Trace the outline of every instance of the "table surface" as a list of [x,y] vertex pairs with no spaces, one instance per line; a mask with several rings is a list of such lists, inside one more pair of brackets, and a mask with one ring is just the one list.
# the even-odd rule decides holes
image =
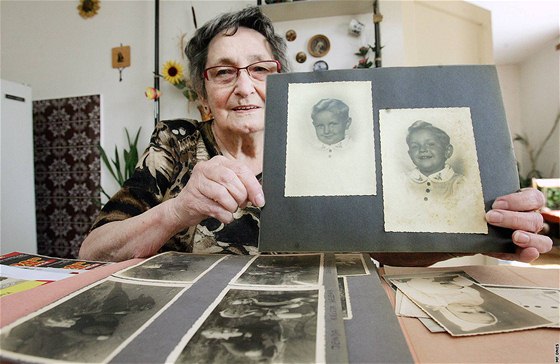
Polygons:
[[[453,337],[445,333],[431,334],[417,319],[398,317],[399,322],[415,361],[420,363],[451,362],[502,363],[506,362],[527,363],[552,363],[559,358],[557,346],[560,342],[560,330],[543,328],[506,333],[465,337]],[[0,326],[4,326],[57,300],[75,291],[124,268],[139,263],[139,259],[104,266],[87,273],[60,281],[50,283],[30,290],[0,298]],[[560,270],[503,266],[466,266],[453,269],[462,269],[482,283],[525,286],[534,286],[552,288],[560,288]],[[443,268],[406,268],[384,267],[385,272],[389,274],[398,274],[427,269],[435,270]],[[394,306],[394,291],[384,283],[384,287],[391,302]]]
[[[445,333],[431,333],[415,318],[398,317],[398,319],[415,361],[423,363],[448,362],[475,363],[553,363],[560,359],[557,346],[560,342],[560,329],[543,328],[496,334],[461,337],[453,337]],[[459,267],[481,283],[490,284],[555,288],[560,288],[560,269],[549,269],[503,266],[467,266]],[[384,271],[388,274],[400,274],[436,268],[398,268],[386,267]],[[393,290],[385,284],[384,286],[394,308],[395,299]]]
[[546,222],[560,223],[560,210],[550,210],[546,211],[541,211],[541,214]]

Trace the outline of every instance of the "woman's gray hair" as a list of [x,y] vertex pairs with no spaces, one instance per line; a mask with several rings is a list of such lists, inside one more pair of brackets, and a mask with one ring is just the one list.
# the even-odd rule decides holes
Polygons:
[[196,92],[201,96],[206,97],[206,92],[203,74],[207,60],[209,44],[214,37],[223,32],[227,31],[226,35],[230,36],[235,34],[240,26],[255,30],[264,36],[270,45],[274,58],[281,63],[281,72],[287,72],[288,64],[286,54],[286,43],[280,36],[276,35],[271,20],[262,13],[259,7],[249,7],[239,11],[226,13],[209,21],[196,31],[193,37],[188,43],[185,49],[185,53],[189,62],[189,77]]

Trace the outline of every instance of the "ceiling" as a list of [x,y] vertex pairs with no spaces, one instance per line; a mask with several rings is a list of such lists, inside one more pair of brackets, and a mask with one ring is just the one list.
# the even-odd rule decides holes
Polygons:
[[467,0],[467,1],[492,12],[493,39],[494,43],[494,56],[496,64],[513,64],[521,62],[531,55],[533,51],[541,49],[543,45],[555,39],[560,43],[560,0],[516,0],[493,1],[481,0]]

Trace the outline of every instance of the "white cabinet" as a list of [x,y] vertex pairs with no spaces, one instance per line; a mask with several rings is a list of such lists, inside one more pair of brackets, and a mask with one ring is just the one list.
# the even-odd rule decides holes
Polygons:
[[29,253],[37,253],[35,202],[33,138],[32,105],[32,92],[30,87],[10,81],[0,80],[1,102],[0,125],[0,253],[4,254],[14,251],[19,251]]

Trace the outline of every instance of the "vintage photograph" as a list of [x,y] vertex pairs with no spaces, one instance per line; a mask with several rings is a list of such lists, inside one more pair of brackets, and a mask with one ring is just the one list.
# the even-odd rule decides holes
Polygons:
[[308,51],[312,56],[317,57],[323,57],[329,52],[330,48],[330,40],[326,36],[321,34],[317,34],[312,37],[308,42]]
[[477,153],[469,107],[458,108],[388,109],[379,111],[381,148],[383,171],[382,175],[385,219],[385,230],[395,232],[488,233]]
[[339,276],[337,279],[338,283],[339,293],[341,304],[342,316],[344,320],[348,320],[352,319],[352,314],[350,298],[347,287],[347,280],[345,276]]
[[320,289],[300,290],[262,290],[232,289],[225,294],[219,303],[206,318],[194,334],[189,332],[184,339],[188,343],[179,345],[180,353],[173,352],[165,362],[188,363],[313,363],[324,360],[324,329],[322,307],[319,302],[323,294]]
[[180,283],[193,283],[214,265],[225,257],[218,255],[204,255],[175,252],[165,252],[152,257],[135,266],[129,268],[114,274],[115,277],[120,277],[128,279],[132,279],[152,281]]
[[537,314],[551,321],[553,323],[547,327],[560,328],[560,289],[555,289],[524,287],[501,286],[495,285],[484,285],[485,288],[527,309],[532,312]]
[[447,331],[454,336],[464,336],[513,331],[550,325],[550,321],[490,291],[459,274],[448,274],[442,273],[441,275],[427,276],[411,276],[407,278],[387,278],[401,291]]
[[311,285],[315,286],[321,283],[323,259],[321,254],[304,254],[302,255],[261,255],[252,260],[246,270],[232,283],[238,285],[267,286],[294,286]]
[[46,361],[94,363],[106,362],[117,353],[120,346],[132,337],[136,336],[141,328],[182,291],[185,287],[160,286],[125,282],[127,281],[110,278],[94,286],[79,292],[62,302],[49,306],[25,319],[3,328],[0,332],[0,346],[3,356],[11,359],[29,361]]
[[363,259],[364,259],[362,254],[335,254],[335,262],[338,276],[346,276],[365,275],[369,274],[369,271]]
[[288,103],[285,190],[285,197],[321,196],[376,195],[376,189],[372,98],[371,81],[343,81],[339,82],[304,83],[290,83],[288,89]]

